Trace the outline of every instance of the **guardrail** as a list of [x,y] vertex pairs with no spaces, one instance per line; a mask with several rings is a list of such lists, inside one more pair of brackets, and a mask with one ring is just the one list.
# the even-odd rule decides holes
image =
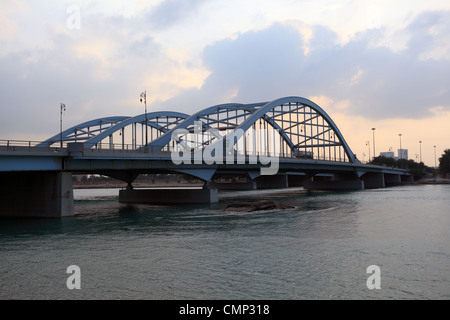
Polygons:
[[66,152],[66,148],[56,147],[45,147],[37,146],[42,142],[38,141],[13,140],[0,140],[0,151],[14,151],[45,152]]
[[[114,152],[123,153],[142,153],[167,154],[173,151],[168,145],[162,149],[158,147],[149,146],[145,147],[144,145],[118,143],[99,143],[89,149],[85,149],[80,142],[82,152],[89,154]],[[0,151],[37,152],[48,152],[59,153],[68,152],[68,143],[64,141],[62,149],[60,146],[55,147],[49,146],[38,146],[43,142],[37,141],[13,140],[0,140]],[[316,160],[338,162],[349,162],[344,158],[332,158],[322,155],[318,156],[313,154],[279,153],[270,152],[267,154],[251,151],[246,151],[245,154],[240,150],[239,156],[250,156],[257,157],[262,156],[275,157],[289,159],[295,159]]]

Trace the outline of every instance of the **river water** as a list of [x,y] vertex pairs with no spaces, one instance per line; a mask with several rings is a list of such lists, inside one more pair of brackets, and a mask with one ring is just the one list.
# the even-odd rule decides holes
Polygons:
[[[75,190],[76,217],[61,219],[0,219],[0,299],[267,299],[271,300],[334,299],[450,299],[450,185],[417,185],[354,192],[306,192],[301,189],[229,192],[221,193],[219,204],[179,206],[127,205],[118,203],[118,189]],[[234,201],[255,200],[263,198],[292,205],[292,209],[242,213],[224,211],[226,206]],[[72,265],[79,266],[81,289],[69,290],[67,286],[67,268]],[[368,289],[367,280],[373,275],[366,269],[373,265],[379,266],[378,281],[380,289]]]

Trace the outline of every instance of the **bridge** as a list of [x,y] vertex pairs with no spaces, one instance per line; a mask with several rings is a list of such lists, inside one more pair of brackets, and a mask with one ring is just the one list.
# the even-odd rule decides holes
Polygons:
[[[0,216],[29,216],[52,217],[71,216],[74,212],[72,174],[98,174],[108,176],[127,182],[128,187],[120,191],[119,198],[121,202],[186,202],[206,203],[217,202],[219,189],[238,189],[285,188],[299,185],[309,190],[350,190],[370,188],[381,188],[413,179],[406,171],[361,163],[351,150],[337,126],[324,110],[312,101],[301,97],[285,97],[274,101],[248,104],[230,103],[210,107],[191,115],[178,112],[153,112],[131,117],[123,116],[107,117],[84,122],[41,142],[0,140]],[[203,181],[205,185],[200,189],[162,190],[133,188],[133,183],[140,174],[150,174],[171,173],[193,176]],[[234,183],[220,183],[220,177],[244,177],[246,182]]]

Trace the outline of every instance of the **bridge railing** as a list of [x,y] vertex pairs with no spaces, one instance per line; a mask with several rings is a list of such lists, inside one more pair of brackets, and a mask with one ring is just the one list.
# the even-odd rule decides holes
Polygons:
[[37,146],[42,142],[38,141],[13,140],[0,140],[0,151],[26,151],[33,152],[31,151],[50,152],[58,152],[65,151],[65,149],[64,148],[56,147],[45,147]]
[[94,152],[97,151],[104,151],[127,152],[136,152],[140,153],[140,152],[144,153],[151,152],[170,152],[172,151],[165,147],[162,151],[160,147],[149,146],[145,147],[145,145],[118,143],[98,143],[88,150],[90,150]]
[[[106,153],[112,152],[125,153],[136,153],[169,154],[173,151],[168,145],[162,149],[159,147],[147,146],[147,148],[143,145],[119,143],[98,143],[90,149],[84,148],[83,150],[85,154]],[[62,149],[60,146],[54,147],[47,147],[37,146],[42,143],[38,141],[10,140],[0,140],[0,151],[35,152],[67,152],[67,143],[64,141]],[[344,158],[340,158],[328,157],[324,155],[309,154],[308,156],[303,156],[293,152],[288,153],[276,152],[271,152],[267,153],[261,152],[255,152],[251,150],[239,150],[237,156],[254,157],[267,156],[272,157],[276,157],[280,159],[296,159],[341,162],[348,162],[348,159]]]

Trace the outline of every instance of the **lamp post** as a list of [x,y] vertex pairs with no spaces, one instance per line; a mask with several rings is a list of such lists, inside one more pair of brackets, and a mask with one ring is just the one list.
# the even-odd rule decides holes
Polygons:
[[436,153],[436,146],[434,146],[434,150],[435,164],[435,168],[437,169]]
[[370,163],[371,159],[370,152],[370,141],[367,141],[366,144],[367,147],[368,145],[368,149],[369,153],[368,151],[369,155],[369,159],[368,157]]
[[63,111],[66,111],[66,107],[64,103],[60,103],[60,145],[61,149],[63,147],[62,130],[62,119]]
[[147,115],[146,95],[146,91],[145,91],[140,94],[140,100],[141,104],[143,102],[145,106],[145,136],[146,140],[145,145],[145,149],[148,150],[148,130],[147,126],[148,122]]
[[374,158],[376,157],[375,146],[375,132],[376,128],[372,128],[373,134],[373,154]]
[[421,147],[422,141],[419,141],[420,151],[420,163],[422,163],[422,151]]
[[401,160],[402,158],[402,147],[401,140],[402,134],[399,134],[400,140],[400,145],[399,154],[400,152],[399,157]]
[[422,163],[422,140],[420,140],[419,143],[420,153],[419,151],[420,159],[420,163]]

